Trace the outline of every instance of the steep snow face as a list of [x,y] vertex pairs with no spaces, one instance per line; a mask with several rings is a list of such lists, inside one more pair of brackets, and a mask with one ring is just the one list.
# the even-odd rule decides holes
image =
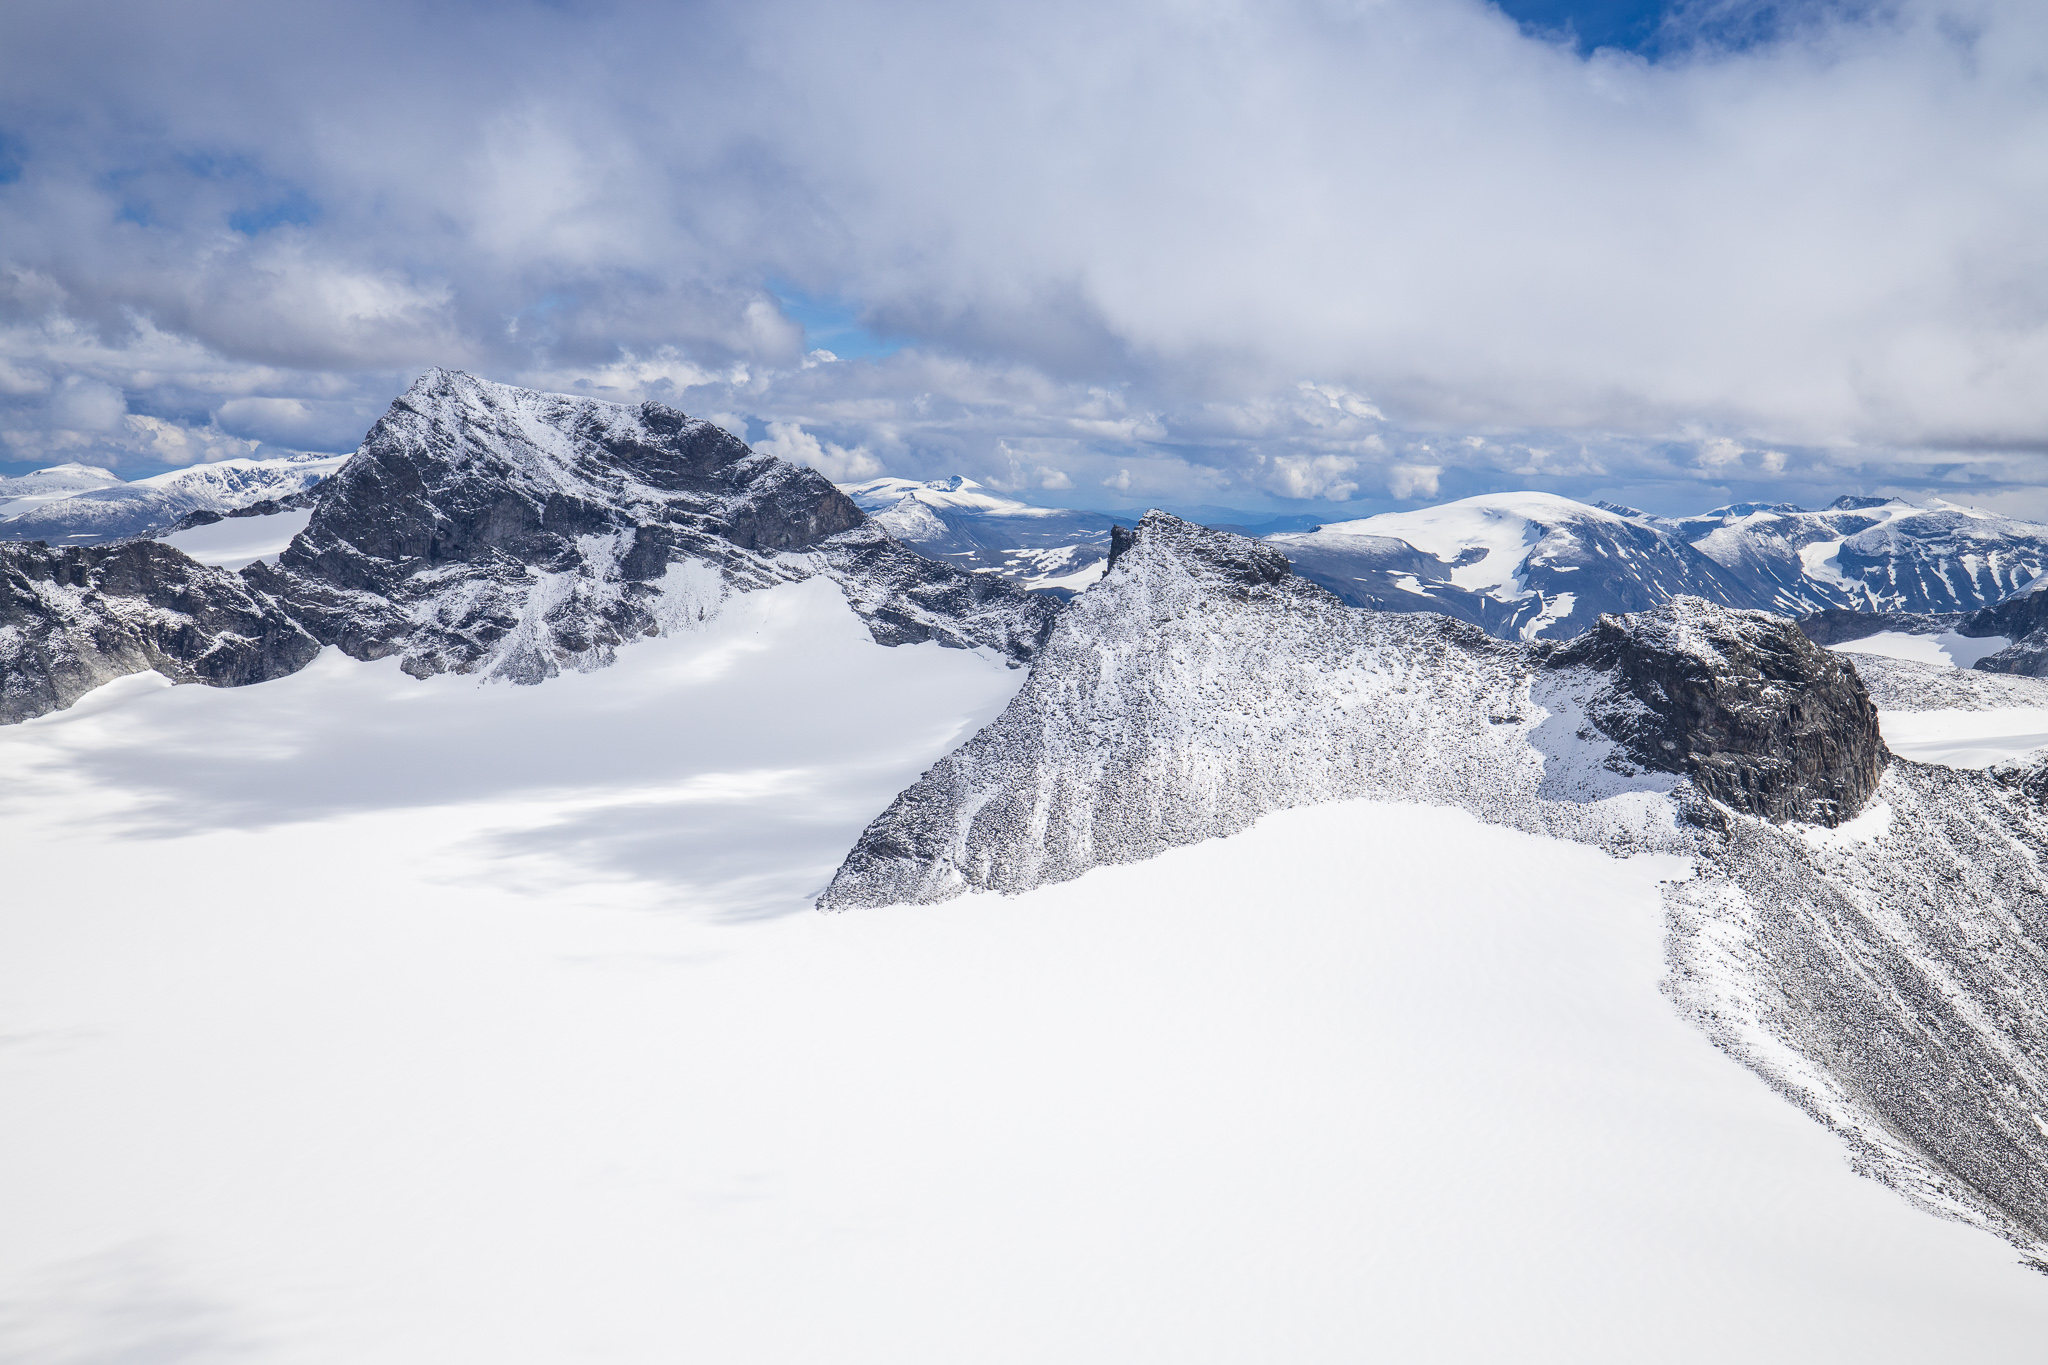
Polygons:
[[[1686,594],[1729,606],[1751,606],[1749,591],[1722,568],[1649,519],[1533,492],[1477,496],[1431,508],[1326,525],[1317,531],[1269,537],[1291,555],[1301,555],[1300,572],[1354,604],[1389,610],[1438,610],[1506,638],[1568,638],[1590,627],[1601,613],[1641,611]],[[1410,565],[1388,554],[1386,539],[1404,542],[1434,562]]]
[[493,384],[462,374],[434,370],[397,401],[338,475],[320,489],[309,523],[271,566],[249,567],[252,580],[287,601],[317,637],[365,660],[397,654],[411,673],[470,672],[523,683],[609,664],[622,643],[707,621],[729,594],[824,574],[837,580],[883,644],[930,639],[1027,658],[1049,623],[1055,604],[923,559],[872,527],[854,504],[816,473],[752,451],[720,428],[651,402],[636,409]]
[[348,457],[310,455],[268,460],[234,459],[187,467],[133,482],[89,485],[67,495],[44,500],[0,521],[0,540],[43,540],[55,545],[93,545],[165,531],[193,512],[221,512],[302,494],[339,469]]
[[1852,669],[1807,642],[1786,619],[1685,600],[1602,628],[1566,649],[1508,644],[1437,616],[1358,613],[1291,575],[1275,546],[1211,533],[1153,513],[1120,548],[1107,577],[1068,610],[1004,715],[911,786],[863,835],[820,902],[828,910],[946,900],[971,891],[1021,892],[1246,829],[1264,813],[1348,799],[1406,799],[1459,807],[1490,823],[1623,851],[1662,851],[1693,858],[1699,875],[1668,893],[1672,995],[1709,1035],[1842,1136],[1861,1167],[1925,1206],[1995,1230],[2039,1259],[2048,1249],[2048,817],[2037,795],[2048,768],[1962,772],[1884,760],[1875,714]]
[[928,556],[965,568],[998,573],[1029,589],[1070,596],[1094,581],[1107,554],[1109,530],[1118,520],[1105,514],[1041,507],[994,495],[973,480],[955,476],[926,482],[890,477],[841,487],[884,531]]

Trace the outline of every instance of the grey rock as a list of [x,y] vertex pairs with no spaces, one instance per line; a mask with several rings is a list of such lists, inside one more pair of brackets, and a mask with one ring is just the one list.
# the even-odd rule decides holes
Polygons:
[[238,686],[282,677],[306,665],[320,645],[271,599],[231,572],[200,565],[170,546],[145,541],[114,547],[53,549],[38,543],[0,545],[0,723],[12,723],[67,707],[92,688],[119,677],[153,669],[175,682]]
[[1875,789],[1887,758],[1875,709],[1853,667],[1807,638],[1791,620],[1765,613],[1715,609],[1695,599],[1682,598],[1631,617],[1603,616],[1592,629],[1549,655],[1550,668],[1589,668],[1613,679],[1587,709],[1592,722],[1641,767],[1684,774],[1709,798],[1746,814],[1832,826],[1859,813]]
[[607,665],[621,645],[708,619],[728,594],[823,575],[840,583],[878,641],[888,645],[930,639],[949,645],[994,647],[1020,663],[1033,654],[1057,607],[1004,583],[925,560],[877,532],[849,499],[817,473],[753,451],[718,426],[651,402],[635,408],[493,384],[456,372],[431,371],[372,428],[354,459],[316,492],[311,522],[272,566],[245,569],[251,581],[286,603],[315,637],[363,660],[396,655],[409,674],[472,673],[522,683]]

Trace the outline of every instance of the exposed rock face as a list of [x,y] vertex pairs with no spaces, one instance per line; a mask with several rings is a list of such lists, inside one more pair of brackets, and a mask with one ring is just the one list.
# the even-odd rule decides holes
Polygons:
[[1551,668],[1588,667],[1613,679],[1587,706],[1591,720],[1640,766],[1688,775],[1706,796],[1747,814],[1833,826],[1857,814],[1875,790],[1887,759],[1876,711],[1852,667],[1812,642],[1784,617],[1714,608],[1696,599],[1681,598],[1631,617],[1603,616],[1592,629],[1550,655]]
[[2048,579],[2043,579],[1998,603],[1969,615],[1956,629],[1959,634],[1973,638],[2004,637],[2012,643],[1995,654],[1979,659],[1973,667],[1983,671],[2033,677],[2048,677]]
[[0,619],[14,627],[0,641],[9,722],[62,707],[107,679],[153,667],[176,680],[232,685],[282,676],[329,644],[363,660],[397,655],[415,677],[453,671],[525,683],[610,663],[620,644],[705,621],[730,594],[823,575],[838,584],[879,643],[992,648],[1019,665],[1035,655],[1059,610],[1055,600],[928,560],[892,540],[818,473],[755,453],[720,428],[651,402],[636,409],[486,383],[466,375],[434,370],[397,401],[339,473],[317,487],[235,509],[193,508],[187,525],[311,504],[311,520],[273,565],[257,561],[238,575],[201,567],[171,547],[141,540],[116,549],[56,552],[35,544],[11,550]]
[[233,687],[283,676],[306,665],[320,645],[273,601],[230,572],[199,565],[172,547],[145,541],[114,547],[52,549],[37,543],[0,545],[0,723],[12,723],[69,706],[87,691],[117,677],[152,669],[175,681]]
[[705,619],[728,594],[824,574],[840,582],[883,644],[931,639],[964,647],[984,645],[1027,659],[1050,624],[1056,604],[926,560],[864,526],[865,515],[819,474],[753,451],[715,425],[651,402],[636,409],[492,384],[437,370],[422,379],[374,426],[360,451],[316,496],[312,521],[272,568],[252,564],[250,578],[285,601],[316,637],[364,660],[396,654],[415,676],[465,671],[524,683],[609,663],[620,644]]

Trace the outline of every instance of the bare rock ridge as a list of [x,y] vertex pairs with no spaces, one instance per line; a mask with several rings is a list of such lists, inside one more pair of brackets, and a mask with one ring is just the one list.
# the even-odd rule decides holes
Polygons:
[[1362,796],[1457,806],[1492,824],[1589,843],[1618,854],[1661,852],[1689,858],[1696,874],[1666,886],[1668,995],[1708,1036],[1836,1134],[1858,1168],[1927,1208],[1990,1229],[2048,1267],[2048,763],[1980,774],[1888,761],[1857,675],[1801,638],[1789,620],[1681,599],[1637,616],[1607,618],[1575,645],[1511,644],[1444,617],[1358,612],[1271,564],[1269,548],[1153,514],[1117,541],[1114,567],[1065,612],[1006,712],[925,774],[869,826],[819,901],[823,909],[941,901],[972,890],[1017,892],[1244,829],[1268,812]]
[[200,565],[172,547],[140,540],[121,546],[52,549],[39,543],[0,544],[0,723],[12,723],[67,707],[88,691],[121,676],[153,669],[174,681],[234,687],[288,674],[307,664],[321,647],[278,603],[231,572]]
[[14,721],[64,707],[97,683],[152,667],[177,680],[239,686],[295,672],[326,644],[365,660],[396,655],[416,677],[454,671],[524,683],[610,664],[621,644],[706,621],[731,594],[820,576],[837,584],[879,642],[993,648],[1018,665],[1033,657],[1059,609],[1054,600],[923,558],[890,538],[817,473],[755,452],[716,426],[654,403],[634,408],[504,386],[437,369],[423,377],[377,422],[353,458],[310,493],[312,517],[274,566],[259,562],[237,574],[205,568],[155,541],[78,552],[8,545],[6,615],[16,628],[0,640],[0,720]]
[[1772,819],[1835,826],[1859,812],[1876,789],[1888,756],[1880,734],[1877,712],[1854,669],[1807,638],[1782,616],[1712,608],[1696,599],[1681,598],[1633,617],[1602,616],[1592,629],[1549,655],[1550,668],[1585,667],[1613,678],[1587,709],[1592,722],[1642,767],[1686,774],[1703,794],[1735,810]]

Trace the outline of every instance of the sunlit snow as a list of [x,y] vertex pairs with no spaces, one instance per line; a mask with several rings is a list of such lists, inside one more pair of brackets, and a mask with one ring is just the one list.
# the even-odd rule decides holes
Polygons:
[[1991,1236],[1931,1218],[1847,1168],[1835,1139],[1710,1045],[1664,1000],[1659,880],[1687,875],[1672,857],[1623,860],[1428,807],[1350,802],[1272,815],[1249,831],[1020,896],[817,916],[807,900],[889,797],[1002,706],[1022,675],[971,651],[875,646],[826,581],[740,595],[704,631],[634,645],[613,668],[520,689],[325,656],[293,678],[233,692],[123,678],[68,711],[0,731],[0,838],[11,894],[0,908],[0,1357],[24,1361],[506,1362],[1587,1361],[2037,1360],[2048,1285]]

